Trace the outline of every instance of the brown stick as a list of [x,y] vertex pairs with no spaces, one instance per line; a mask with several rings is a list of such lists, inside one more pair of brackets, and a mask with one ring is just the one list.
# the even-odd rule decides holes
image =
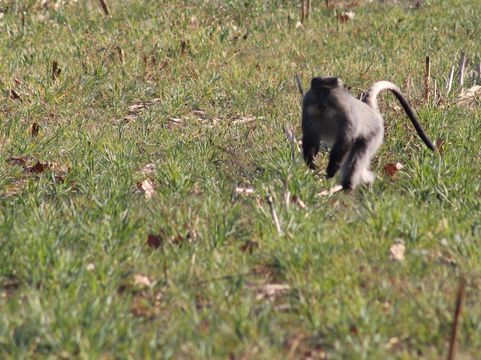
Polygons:
[[459,72],[458,74],[460,86],[462,87],[464,82],[465,67],[466,63],[466,59],[465,52],[462,52],[459,67]]
[[460,280],[457,295],[455,311],[452,325],[451,330],[449,346],[449,351],[448,355],[447,360],[455,360],[456,344],[458,329],[460,324],[462,308],[465,295],[465,281],[462,277]]
[[329,0],[325,0],[325,4],[326,8],[329,8],[330,7],[329,2]]
[[105,0],[99,0],[100,4],[105,15],[108,16],[110,15],[110,12],[108,8],[107,4]]
[[427,102],[429,102],[430,89],[430,58],[431,57],[427,56],[425,62],[425,67],[424,86],[424,100]]
[[304,23],[305,17],[305,1],[307,0],[300,0],[301,6],[301,23]]

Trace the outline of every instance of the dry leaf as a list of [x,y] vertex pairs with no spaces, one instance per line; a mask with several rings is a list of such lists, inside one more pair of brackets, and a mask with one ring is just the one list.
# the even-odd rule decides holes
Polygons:
[[284,294],[290,290],[290,286],[286,284],[266,284],[258,288],[258,293],[256,297],[257,300],[266,300],[271,301]]
[[405,247],[403,243],[397,243],[393,245],[392,245],[389,250],[390,254],[390,259],[396,261],[400,261],[400,262],[404,260],[405,251]]
[[259,243],[253,240],[247,240],[240,248],[241,251],[243,252],[247,252],[250,254],[252,254],[255,249],[259,248]]
[[206,117],[206,115],[204,111],[200,110],[193,110],[192,113],[194,115],[201,119],[205,119]]
[[475,85],[468,89],[462,89],[461,92],[458,97],[458,101],[464,101],[468,100],[473,99],[479,96],[481,97],[481,86],[479,85]]
[[293,203],[297,204],[301,209],[307,209],[307,207],[303,201],[296,195],[293,195],[291,198]]
[[149,299],[142,296],[135,296],[132,301],[132,304],[131,311],[134,316],[149,318],[154,317],[156,314],[156,309],[152,307],[151,301]]
[[444,153],[444,148],[445,140],[440,138],[439,137],[436,141],[436,148],[439,153],[442,154]]
[[147,276],[140,274],[135,274],[134,277],[134,285],[140,286],[143,287],[151,287],[152,285],[152,283],[148,276]]
[[168,120],[169,122],[169,126],[174,127],[181,125],[184,121],[183,119],[179,118],[169,118]]
[[123,65],[125,61],[125,57],[123,49],[119,46],[118,46],[115,48],[118,54],[119,60],[122,65]]
[[148,234],[147,241],[147,245],[152,248],[156,249],[160,247],[161,246],[163,241],[160,235],[158,235]]
[[38,135],[39,131],[39,125],[35,122],[33,123],[32,123],[29,129],[29,132],[32,137],[36,137]]
[[392,177],[396,175],[396,174],[399,170],[403,169],[403,165],[401,163],[397,162],[398,163],[389,163],[384,166],[384,172],[387,176]]
[[19,94],[13,89],[11,89],[10,92],[10,97],[15,100],[17,100],[21,102],[22,102],[22,100]]
[[49,168],[48,164],[44,163],[40,163],[38,160],[37,163],[34,165],[30,167],[25,168],[26,171],[32,173],[41,173],[48,169]]
[[27,179],[20,179],[18,180],[5,186],[3,192],[2,190],[2,195],[5,197],[9,197],[14,196],[19,194],[23,191],[26,186],[27,181],[25,180]]
[[155,192],[155,190],[153,182],[149,179],[146,179],[140,183],[137,184],[139,189],[140,189],[145,192],[145,197],[146,199],[150,199],[154,196]]
[[189,238],[189,234],[186,235],[188,236],[183,236],[180,234],[176,234],[178,235],[172,236],[171,241],[173,244],[179,246],[183,244],[187,237],[188,238]]
[[303,22],[297,21],[295,27],[297,29],[304,29],[304,25],[301,23]]
[[385,345],[386,350],[387,349],[390,349],[394,347],[396,345],[401,341],[398,337],[391,337]]
[[241,187],[237,186],[235,189],[235,192],[239,194],[248,195],[250,195],[254,193],[254,189],[252,188],[245,187]]
[[324,196],[331,195],[343,189],[342,185],[337,185],[328,190],[321,191],[321,192],[316,195],[318,196]]
[[188,51],[189,43],[185,40],[181,40],[180,44],[181,48],[181,55],[185,53],[186,53],[187,49]]
[[337,14],[337,19],[341,22],[346,22],[353,19],[355,17],[355,13],[351,11],[346,11],[344,12],[339,13],[341,14]]
[[24,166],[33,159],[27,156],[21,156],[19,157],[11,157],[7,159],[7,162],[13,165],[17,165]]
[[59,66],[58,62],[54,60],[52,63],[52,79],[55,80],[58,78],[62,70]]
[[144,176],[149,176],[154,174],[156,169],[156,164],[154,163],[149,163],[144,166],[141,171]]
[[262,119],[264,117],[259,117],[251,115],[246,115],[248,116],[236,116],[232,121],[233,124],[237,124],[248,123],[252,122],[258,119]]
[[193,15],[190,19],[189,21],[189,25],[192,27],[197,27],[199,24],[197,17]]

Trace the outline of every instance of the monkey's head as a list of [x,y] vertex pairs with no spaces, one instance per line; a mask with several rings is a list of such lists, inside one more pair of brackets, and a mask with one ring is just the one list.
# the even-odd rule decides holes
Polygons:
[[334,77],[314,77],[311,81],[311,88],[314,92],[329,90],[336,88],[343,88],[344,86],[343,82],[340,78]]

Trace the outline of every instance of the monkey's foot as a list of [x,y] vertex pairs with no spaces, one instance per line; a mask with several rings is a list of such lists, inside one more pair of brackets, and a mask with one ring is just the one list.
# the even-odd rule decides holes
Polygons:
[[376,178],[376,175],[372,172],[368,170],[364,170],[361,175],[361,179],[363,183],[368,184],[372,184]]

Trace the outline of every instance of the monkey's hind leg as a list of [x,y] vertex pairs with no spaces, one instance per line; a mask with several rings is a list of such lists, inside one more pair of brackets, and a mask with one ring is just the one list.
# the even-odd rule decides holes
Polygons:
[[376,175],[372,172],[369,169],[371,161],[377,151],[381,145],[383,140],[383,129],[381,128],[380,130],[372,139],[368,140],[366,152],[366,155],[364,159],[363,169],[364,169],[361,173],[361,181],[366,184],[371,185],[374,181],[376,179]]
[[372,182],[374,179],[373,174],[369,172],[368,168],[370,160],[369,154],[367,151],[368,144],[365,138],[357,138],[355,141],[341,167],[341,184],[345,190],[351,190],[356,188],[360,183],[370,179],[372,176]]
[[304,159],[309,168],[313,169],[314,170],[316,169],[316,165],[314,163],[314,159],[315,157],[318,153],[320,149],[320,140],[318,136],[309,135],[305,134],[302,139],[302,143]]

